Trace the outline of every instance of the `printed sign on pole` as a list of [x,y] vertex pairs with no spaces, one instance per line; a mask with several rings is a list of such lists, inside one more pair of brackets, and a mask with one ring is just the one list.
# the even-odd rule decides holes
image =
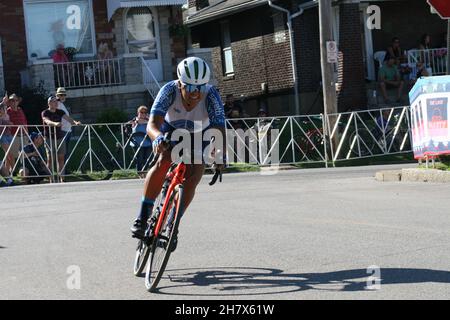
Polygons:
[[327,47],[327,59],[328,63],[337,63],[338,61],[338,56],[337,45],[335,41],[327,41],[326,45]]

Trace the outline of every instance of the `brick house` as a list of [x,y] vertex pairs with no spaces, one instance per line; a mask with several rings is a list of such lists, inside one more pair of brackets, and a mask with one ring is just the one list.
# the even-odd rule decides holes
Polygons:
[[[185,20],[191,31],[190,46],[194,52],[198,48],[209,49],[217,83],[222,95],[232,94],[244,97],[247,114],[254,115],[260,106],[267,105],[270,113],[276,115],[292,114],[294,110],[292,67],[286,14],[271,8],[266,0],[189,0],[189,9],[186,13]],[[378,66],[373,53],[386,49],[394,36],[400,37],[403,50],[416,49],[421,35],[426,33],[431,35],[434,47],[441,47],[440,40],[446,29],[446,23],[436,15],[431,13],[426,0],[335,0],[333,4],[333,34],[339,49],[339,62],[336,67],[337,90],[339,111],[358,109],[364,109],[372,102],[368,100],[376,86],[375,82]],[[301,114],[322,113],[319,20],[317,1],[305,0],[278,0],[273,3],[288,9],[293,13],[303,8],[302,14],[293,20],[293,27]],[[381,30],[369,29],[366,24],[371,14],[370,5],[377,5],[381,11]],[[414,28],[410,27],[414,20]]]
[[[87,122],[94,122],[100,112],[112,108],[124,110],[130,114],[135,113],[137,106],[149,104],[159,85],[173,79],[177,62],[185,56],[185,39],[177,27],[182,25],[182,6],[186,0],[154,0],[140,1],[118,0],[54,0],[50,1],[22,0],[12,0],[0,3],[1,18],[0,23],[0,95],[5,88],[9,93],[19,92],[23,86],[34,87],[42,84],[47,92],[54,92],[56,87],[63,86],[68,90],[68,104],[75,116]],[[74,53],[71,62],[59,61],[54,56],[58,45],[64,45],[66,56]]]

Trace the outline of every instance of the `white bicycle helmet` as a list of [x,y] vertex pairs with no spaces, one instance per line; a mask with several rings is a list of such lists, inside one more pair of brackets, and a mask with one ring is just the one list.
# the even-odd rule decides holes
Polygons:
[[179,80],[184,84],[197,85],[203,85],[209,83],[210,79],[211,73],[210,69],[208,65],[203,59],[196,57],[189,57],[180,62],[177,68],[177,72]]

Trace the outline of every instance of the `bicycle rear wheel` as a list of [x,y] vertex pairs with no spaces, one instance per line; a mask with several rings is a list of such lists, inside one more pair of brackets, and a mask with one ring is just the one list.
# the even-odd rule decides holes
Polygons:
[[[147,266],[145,281],[145,285],[148,291],[154,292],[164,272],[171,254],[171,250],[174,244],[174,241],[183,212],[183,185],[177,186],[169,197],[169,204],[167,207],[166,212],[161,213],[165,219],[159,233],[155,238],[151,247],[150,254],[150,261]],[[175,208],[173,213],[175,217],[171,218],[170,217],[173,208]]]

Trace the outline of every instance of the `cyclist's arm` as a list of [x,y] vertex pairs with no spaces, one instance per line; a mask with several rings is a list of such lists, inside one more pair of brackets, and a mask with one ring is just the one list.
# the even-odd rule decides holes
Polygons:
[[218,151],[222,153],[223,166],[226,162],[226,148],[227,144],[226,141],[225,118],[225,114],[223,105],[224,105],[218,92],[213,86],[208,93],[206,99],[206,105],[210,123],[211,128],[219,130],[222,136],[222,145],[220,150]]
[[164,118],[168,111],[170,106],[173,104],[176,97],[176,91],[177,89],[176,82],[172,81],[163,86],[160,90],[155,100],[150,113],[150,118],[147,127],[147,133],[153,142],[162,134],[160,130],[164,122]]

